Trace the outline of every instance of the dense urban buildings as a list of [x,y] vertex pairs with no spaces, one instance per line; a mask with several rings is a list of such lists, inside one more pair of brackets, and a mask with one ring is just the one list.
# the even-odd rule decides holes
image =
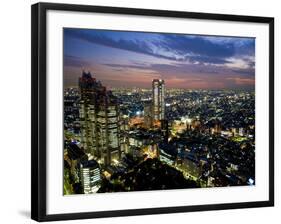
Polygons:
[[[150,185],[140,180],[148,175],[146,170],[158,166],[169,170],[171,176],[174,172],[182,186],[176,184],[170,188],[208,187],[225,186],[250,185],[254,183],[255,175],[255,142],[254,92],[250,91],[218,90],[199,90],[165,89],[159,86],[159,80],[153,80],[152,87],[160,89],[140,89],[136,91],[132,89],[114,89],[109,91],[89,73],[83,71],[82,76],[79,80],[79,89],[69,88],[65,90],[65,161],[66,167],[65,178],[71,176],[70,180],[65,181],[65,192],[72,193],[84,193],[126,191],[134,189],[142,190],[153,189]],[[156,104],[160,109],[163,102],[165,114],[164,126],[151,125],[155,120],[155,107],[154,92],[164,97]],[[155,184],[155,188],[169,189],[164,177]],[[151,179],[160,178],[161,173],[155,172],[149,174]],[[132,182],[133,174],[137,170],[136,179]],[[136,180],[141,186],[136,186]],[[165,80],[161,80],[162,85]]]
[[[255,74],[254,39],[250,38],[220,37],[174,34],[156,34],[132,32],[90,30],[77,29],[64,29],[64,35],[64,156],[64,195],[135,191],[240,186],[255,186]],[[82,67],[87,67],[90,72],[86,72]]]

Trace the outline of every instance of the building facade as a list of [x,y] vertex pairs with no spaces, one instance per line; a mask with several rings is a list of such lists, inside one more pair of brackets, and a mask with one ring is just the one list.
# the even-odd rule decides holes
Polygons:
[[100,168],[98,163],[94,160],[91,160],[87,161],[81,162],[80,167],[80,175],[83,192],[84,194],[88,194],[95,193],[98,191],[101,186],[101,181]]
[[165,94],[165,84],[164,80],[158,79],[154,79],[152,82],[152,90],[153,94],[152,111],[154,121],[158,121],[166,119],[165,118],[165,100],[164,102]]
[[152,115],[151,111],[152,111],[151,105],[151,101],[148,101],[144,103],[144,127],[148,129],[152,127]]
[[100,82],[93,78],[90,72],[87,73],[83,71],[82,75],[79,79],[79,87],[81,96],[80,101],[80,110],[79,108],[81,131],[81,142],[86,154],[89,154],[106,166],[112,164],[115,159],[119,160],[121,155],[119,141],[119,113],[117,100],[111,91],[107,91],[106,89]]

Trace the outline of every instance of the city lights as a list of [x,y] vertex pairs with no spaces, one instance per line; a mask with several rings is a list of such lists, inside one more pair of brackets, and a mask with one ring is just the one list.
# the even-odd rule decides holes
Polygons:
[[[129,174],[138,170],[142,176],[151,175],[151,181],[155,181],[157,177],[161,174],[160,170],[153,171],[157,166],[162,169],[168,169],[167,173],[179,172],[173,175],[182,175],[183,186],[175,186],[175,188],[231,186],[255,184],[254,175],[254,114],[251,106],[254,101],[254,94],[250,92],[238,93],[232,90],[228,91],[195,91],[179,89],[164,89],[164,80],[152,80],[152,90],[143,89],[136,91],[132,89],[123,90],[116,88],[110,93],[90,73],[83,72],[79,81],[80,85],[79,89],[72,88],[65,91],[65,102],[72,107],[66,107],[65,116],[65,158],[69,167],[65,169],[65,181],[64,190],[65,194],[83,193],[87,194],[103,192],[122,191],[128,191],[134,189],[150,189],[148,184],[142,185]],[[152,173],[140,170],[139,165],[145,170],[148,163]],[[233,99],[232,103],[225,104],[225,99]],[[247,94],[247,100],[243,97]],[[163,185],[166,189],[169,185]],[[243,114],[239,113],[243,109]]]
[[[64,135],[64,194],[85,194],[134,191],[239,186],[255,186],[255,95],[254,84],[255,78],[254,57],[255,43],[253,38],[218,37],[194,35],[141,33],[133,32],[89,30],[65,28],[64,33]],[[236,67],[237,56],[247,67]],[[81,70],[81,67],[87,67],[90,71]],[[247,48],[240,52],[241,46]]]

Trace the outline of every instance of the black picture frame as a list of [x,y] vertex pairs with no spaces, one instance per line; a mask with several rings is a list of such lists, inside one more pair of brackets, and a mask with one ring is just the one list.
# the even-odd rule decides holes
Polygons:
[[[31,116],[32,138],[31,173],[32,177],[31,184],[31,218],[38,221],[46,221],[78,219],[108,217],[125,216],[185,212],[214,210],[262,207],[274,206],[274,18],[266,17],[261,17],[202,13],[142,9],[130,8],[108,7],[83,5],[44,3],[32,4],[32,17],[31,21],[32,29],[32,42],[31,55],[32,63],[31,68],[32,82],[31,97],[32,95]],[[46,14],[48,10],[57,10],[81,12],[95,12],[116,14],[150,16],[176,18],[186,18],[225,21],[245,22],[249,22],[269,24],[269,106],[269,184],[269,201],[263,201],[236,203],[214,204],[190,206],[167,207],[106,211],[77,213],[46,215],[46,142],[46,130],[47,126],[46,117],[46,42]]]

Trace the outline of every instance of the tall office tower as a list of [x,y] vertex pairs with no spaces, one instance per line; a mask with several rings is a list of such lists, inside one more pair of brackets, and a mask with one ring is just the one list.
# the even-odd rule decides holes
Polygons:
[[80,100],[79,105],[80,105],[79,112],[80,119],[81,135],[81,142],[84,149],[85,153],[97,156],[97,152],[96,148],[97,142],[96,117],[96,96],[97,88],[101,88],[101,84],[97,82],[95,78],[92,78],[91,74],[83,71],[82,75],[79,79]]
[[145,128],[149,129],[149,127],[150,129],[152,125],[152,121],[151,106],[151,101],[147,101],[145,102],[144,103],[144,124]]
[[84,161],[80,163],[80,175],[82,187],[85,194],[96,193],[99,189],[101,185],[101,181],[100,168],[98,163],[94,160],[90,160],[88,161]]
[[82,77],[79,80],[79,84],[81,96],[80,105],[81,138],[81,143],[84,148],[86,153],[93,156],[105,165],[111,165],[114,159],[120,159],[121,155],[119,144],[119,130],[118,121],[119,113],[117,100],[111,91],[107,91],[105,87],[101,83],[91,76],[91,74],[83,71]]
[[164,80],[155,79],[152,81],[153,99],[153,103],[152,107],[153,119],[156,121],[164,120],[165,118],[165,103],[164,99],[165,95],[165,84]]
[[96,113],[97,122],[96,125],[98,133],[98,144],[97,146],[100,152],[101,156],[101,162],[106,165],[111,165],[109,164],[115,163],[121,158],[120,141],[119,118],[119,113],[117,99],[115,96],[113,96],[111,91],[103,91],[98,95],[97,104],[98,105]]
[[127,115],[123,115],[119,113],[120,116],[118,117],[120,117],[119,122],[120,129],[123,133],[125,131],[129,131],[129,116]]

